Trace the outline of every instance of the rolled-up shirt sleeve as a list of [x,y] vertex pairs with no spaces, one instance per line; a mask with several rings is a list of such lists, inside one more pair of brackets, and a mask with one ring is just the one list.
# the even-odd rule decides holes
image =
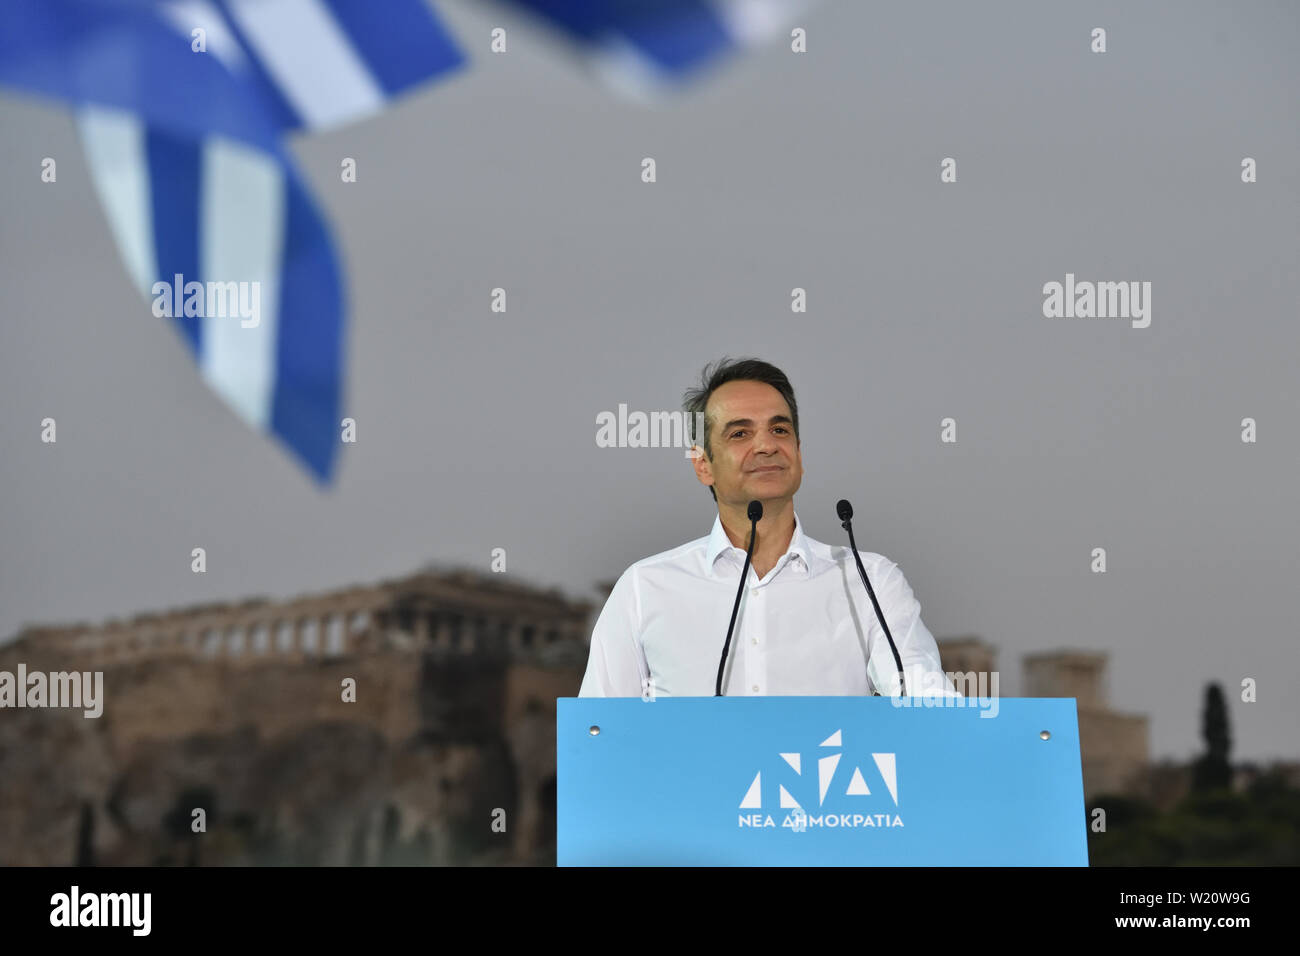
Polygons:
[[639,612],[634,568],[629,568],[616,582],[596,622],[591,638],[588,662],[578,697],[641,697],[643,692],[643,682],[650,674],[639,637]]
[[[896,563],[884,558],[874,577],[879,577],[881,583],[872,582],[903,664],[907,695],[912,697],[936,695],[954,697],[961,696],[943,670],[937,642],[921,619],[921,607],[904,575]],[[892,696],[899,694],[897,666],[885,635],[875,618],[874,611],[869,608],[876,635],[871,654],[873,681],[877,689]]]

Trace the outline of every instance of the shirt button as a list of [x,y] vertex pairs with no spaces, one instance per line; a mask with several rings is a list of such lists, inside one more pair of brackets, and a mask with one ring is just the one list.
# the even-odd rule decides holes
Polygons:
[[751,640],[753,645],[757,645],[759,643],[758,642],[757,638],[752,638]]
[[753,692],[757,693],[759,690],[759,685],[756,684],[752,686],[752,688]]
[[757,597],[759,593],[759,588],[751,588],[751,596]]

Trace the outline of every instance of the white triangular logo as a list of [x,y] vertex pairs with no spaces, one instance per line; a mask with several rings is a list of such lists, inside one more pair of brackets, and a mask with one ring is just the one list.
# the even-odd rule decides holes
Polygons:
[[818,763],[819,775],[819,804],[823,803],[835,770],[842,755],[836,754],[821,758]]
[[873,758],[896,806],[898,802],[896,767],[896,755],[892,753],[872,753]]
[[861,773],[860,768],[856,768],[846,791],[846,795],[870,795],[870,791]]

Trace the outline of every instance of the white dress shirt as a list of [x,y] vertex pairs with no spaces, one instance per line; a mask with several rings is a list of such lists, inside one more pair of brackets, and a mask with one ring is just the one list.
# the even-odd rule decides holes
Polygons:
[[[833,547],[805,536],[796,512],[794,533],[787,551],[761,580],[750,566],[723,678],[723,695],[815,696],[899,694],[899,679],[893,655],[848,546]],[[718,517],[710,535],[632,564],[618,579],[596,623],[579,697],[714,696],[718,666],[746,552],[732,545]],[[878,553],[859,552],[901,657],[909,696],[959,696],[942,670],[936,642],[920,618],[920,607],[898,565]]]

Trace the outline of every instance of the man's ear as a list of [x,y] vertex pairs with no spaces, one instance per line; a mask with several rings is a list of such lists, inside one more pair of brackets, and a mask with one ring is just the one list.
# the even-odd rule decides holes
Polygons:
[[714,482],[711,464],[700,445],[692,445],[691,450],[693,467],[698,480],[706,486],[712,486]]

